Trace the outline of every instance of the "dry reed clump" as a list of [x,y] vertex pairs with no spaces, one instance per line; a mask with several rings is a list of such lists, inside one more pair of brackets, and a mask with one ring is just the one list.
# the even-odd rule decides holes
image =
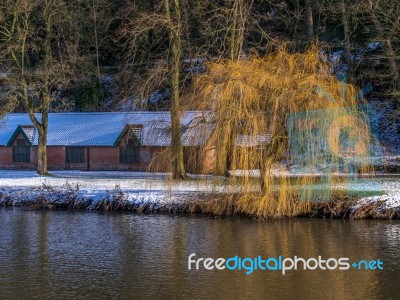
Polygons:
[[[362,205],[358,205],[358,199],[354,197],[335,195],[334,200],[327,202],[309,202],[309,208],[305,209],[298,209],[294,211],[292,216],[297,217],[320,218],[343,219],[400,219],[400,208],[386,208],[384,201],[371,202]],[[188,203],[186,208],[181,212],[209,214],[215,216],[247,216],[261,220],[269,218],[276,218],[283,217],[276,214],[276,211],[267,209],[261,216],[257,210],[261,208],[256,205],[253,207],[245,205],[243,207],[239,201],[243,201],[243,195],[239,194],[232,194],[228,197],[221,198],[220,195],[210,195]],[[254,203],[257,203],[257,195],[254,195]]]
[[372,219],[370,218],[377,219],[400,219],[400,208],[387,208],[385,205],[385,201],[377,201],[365,204],[358,207],[353,210],[349,218],[356,219]]
[[[335,177],[339,172],[350,173],[362,173],[371,171],[368,162],[370,136],[367,117],[358,109],[357,87],[339,81],[332,73],[332,66],[322,58],[320,49],[315,45],[303,53],[290,53],[282,49],[263,57],[255,57],[239,61],[225,60],[207,64],[207,72],[195,78],[193,92],[187,108],[209,112],[213,130],[204,148],[216,147],[215,174],[228,176],[230,170],[248,170],[257,169],[261,172],[258,185],[259,193],[254,193],[254,182],[246,172],[241,176],[232,176],[229,183],[240,186],[241,193],[236,202],[236,210],[262,218],[273,217],[293,216],[309,211],[316,195],[313,187],[319,179],[314,176],[301,176],[294,180],[282,174],[277,181],[273,172],[273,165],[281,161],[296,160],[302,164],[302,168],[311,172],[322,166],[328,166],[323,175],[325,181],[331,188],[326,194],[327,201],[331,201],[337,186],[344,184]],[[353,145],[343,145],[341,136],[347,134],[347,140]],[[215,204],[217,212],[219,207]],[[355,158],[357,163],[352,162]]]

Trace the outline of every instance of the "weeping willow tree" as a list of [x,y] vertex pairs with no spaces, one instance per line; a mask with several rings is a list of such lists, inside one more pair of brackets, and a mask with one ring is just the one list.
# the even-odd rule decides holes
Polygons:
[[[210,112],[213,130],[204,148],[215,147],[215,174],[225,174],[232,170],[246,170],[239,176],[233,176],[230,181],[240,188],[239,196],[235,193],[237,207],[239,211],[262,217],[275,216],[290,216],[309,210],[312,201],[316,200],[315,187],[318,177],[305,174],[319,168],[328,168],[323,173],[330,187],[343,184],[337,173],[366,172],[367,162],[363,158],[368,156],[370,138],[367,119],[358,109],[357,87],[340,82],[332,73],[332,67],[322,56],[318,47],[314,46],[303,53],[290,53],[282,49],[261,58],[255,57],[238,61],[228,60],[209,63],[206,72],[195,79],[193,96],[196,100],[196,109]],[[303,175],[295,177],[282,173],[276,176],[275,167],[281,161],[291,161],[303,170]],[[253,179],[249,170],[258,169],[260,174],[258,182]],[[344,163],[347,159],[358,162],[347,169],[348,164]],[[347,144],[342,141],[343,135],[347,137]]]

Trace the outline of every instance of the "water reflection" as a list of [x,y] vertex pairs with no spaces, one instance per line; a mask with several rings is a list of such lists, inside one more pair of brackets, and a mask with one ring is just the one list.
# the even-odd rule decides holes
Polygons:
[[[354,221],[302,219],[261,222],[238,218],[218,218],[183,216],[117,214],[104,214],[81,212],[61,212],[31,211],[19,209],[0,209],[0,298],[35,298],[39,299],[62,298],[116,299],[169,298],[263,299],[267,298],[328,299],[396,299],[400,292],[399,242],[400,238],[400,223],[393,221]],[[268,257],[280,255],[290,257],[348,257],[352,260],[367,259],[381,259],[384,263],[385,271],[292,271],[283,277],[280,272],[258,271],[249,276],[242,271],[187,271],[187,256],[194,252],[199,256],[216,258],[233,256],[250,257],[261,256]]]

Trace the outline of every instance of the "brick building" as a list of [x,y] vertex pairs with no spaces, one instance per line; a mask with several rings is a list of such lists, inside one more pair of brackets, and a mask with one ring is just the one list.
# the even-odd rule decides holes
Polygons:
[[[77,169],[82,170],[121,170],[144,171],[151,169],[155,171],[168,171],[169,161],[168,151],[171,141],[171,125],[169,112],[111,112],[107,113],[50,113],[49,118],[47,152],[48,166],[49,170]],[[37,131],[27,114],[7,114],[0,121],[0,169],[36,169],[38,137]],[[202,172],[212,172],[214,162],[215,150],[211,148],[205,151],[199,150],[207,141],[212,129],[209,123],[205,122],[205,114],[201,112],[186,112],[181,115],[182,139],[189,172],[195,173]]]

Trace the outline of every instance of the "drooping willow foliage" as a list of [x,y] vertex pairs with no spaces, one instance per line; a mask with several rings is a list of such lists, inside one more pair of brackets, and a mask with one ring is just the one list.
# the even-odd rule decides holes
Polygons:
[[[210,138],[205,144],[204,152],[214,146],[216,158],[214,172],[220,175],[228,175],[231,170],[243,170],[240,176],[231,176],[230,182],[241,186],[237,204],[240,211],[261,217],[276,216],[289,216],[307,211],[314,200],[329,201],[335,192],[335,186],[346,184],[336,175],[340,173],[367,172],[367,158],[369,150],[370,137],[367,119],[358,108],[357,87],[341,82],[332,72],[332,67],[322,55],[320,50],[316,45],[302,53],[290,53],[283,49],[263,57],[256,57],[240,60],[225,60],[207,64],[207,72],[195,78],[192,102],[197,104],[189,108],[210,112],[213,128]],[[301,170],[302,175],[293,176],[286,172],[276,174],[276,166],[283,163],[289,168]],[[333,189],[315,193],[322,178]],[[254,180],[249,170],[259,170],[259,180]],[[319,170],[321,176],[307,176],[306,172],[315,174]]]

